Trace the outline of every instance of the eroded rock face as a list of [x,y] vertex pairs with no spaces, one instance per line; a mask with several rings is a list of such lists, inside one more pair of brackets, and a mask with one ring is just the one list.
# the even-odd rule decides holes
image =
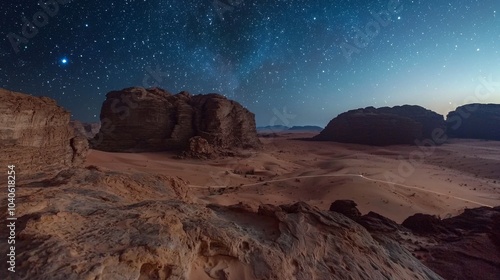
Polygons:
[[459,138],[484,139],[489,140],[500,140],[500,104],[470,104],[458,107],[455,111],[450,112],[447,117],[448,132],[452,137]]
[[80,166],[84,161],[89,147],[86,139],[75,137],[69,125],[70,113],[58,106],[54,100],[46,97],[37,97],[0,89],[0,155],[0,166],[15,165],[19,178],[26,179],[36,175],[53,172],[72,166]]
[[314,140],[371,145],[380,146],[400,144],[415,144],[415,141],[425,139],[434,139],[433,131],[439,130],[444,135],[446,128],[443,116],[418,106],[412,106],[406,105],[391,108],[385,107],[378,109],[371,107],[349,111],[340,115],[331,121],[321,133],[313,138]]
[[497,279],[500,274],[500,246],[499,242],[500,238],[500,207],[493,208],[485,207],[471,209],[466,209],[464,213],[455,217],[441,220],[437,223],[433,221],[433,234],[426,234],[421,231],[414,231],[430,240],[430,242],[425,242],[423,248],[417,251],[421,257],[424,263],[446,279],[457,279],[461,280],[472,279]]
[[83,123],[79,121],[71,121],[70,124],[74,131],[74,134],[83,138],[90,139],[94,138],[97,133],[99,132],[100,128],[100,123]]
[[222,149],[245,148],[256,148],[261,146],[256,133],[254,115],[239,104],[220,95],[216,94],[199,95],[193,96],[186,92],[174,95],[161,89],[128,88],[121,91],[109,92],[101,110],[101,130],[91,142],[93,147],[100,150],[116,152],[132,152],[174,150],[184,150],[192,137],[199,136],[207,140],[210,145]]
[[[493,208],[485,207],[466,209],[464,213],[455,217],[442,220],[434,216],[423,214],[416,214],[408,218],[400,225],[387,218],[372,212],[362,216],[351,216],[355,221],[367,229],[377,241],[388,246],[396,242],[411,252],[426,265],[445,279],[457,279],[461,280],[472,279],[481,279],[496,280],[500,274],[500,207]],[[350,212],[355,211],[351,208]]]
[[212,145],[209,144],[207,140],[199,136],[196,136],[189,139],[189,144],[187,148],[182,154],[182,156],[192,158],[202,159],[206,159],[213,158],[215,155],[215,151]]
[[412,105],[404,105],[402,106],[388,107],[384,107],[376,109],[378,111],[384,113],[396,115],[409,118],[421,124],[422,126],[422,137],[426,139],[431,139],[435,138],[434,132],[438,130],[441,132],[446,132],[446,123],[444,119],[444,116],[430,110],[424,108],[420,106]]
[[[423,265],[407,250],[396,242],[383,244],[373,237],[364,227],[338,213],[319,210],[304,203],[278,206],[264,204],[257,210],[243,204],[229,206],[207,205],[193,203],[186,182],[173,178],[144,174],[123,174],[90,167],[85,169],[67,170],[52,179],[19,187],[24,199],[19,208],[18,255],[16,279],[219,279],[383,279],[442,279]],[[1,250],[6,243],[0,243]]]
[[360,217],[361,215],[360,211],[356,208],[357,204],[354,201],[350,200],[337,200],[330,205],[329,209],[330,211],[340,213],[350,218],[355,218],[353,219]]
[[321,133],[313,138],[315,140],[340,142],[380,146],[400,144],[413,144],[416,139],[422,138],[422,126],[418,123],[408,118],[394,115],[376,113],[362,109],[344,113],[333,119]]

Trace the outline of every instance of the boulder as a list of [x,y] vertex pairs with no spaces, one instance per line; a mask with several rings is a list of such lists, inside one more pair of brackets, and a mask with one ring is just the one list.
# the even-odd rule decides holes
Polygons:
[[201,159],[206,159],[213,158],[215,155],[215,151],[213,147],[209,144],[207,140],[199,136],[196,136],[189,139],[189,143],[188,147],[186,151],[184,151],[182,155],[185,157]]
[[127,88],[123,90],[109,92],[103,105],[100,116],[102,125],[100,131],[91,142],[94,149],[113,152],[139,152],[173,150],[185,150],[190,145],[189,140],[195,136],[199,136],[207,140],[210,145],[217,149],[257,148],[261,145],[258,139],[255,126],[255,118],[253,114],[238,103],[218,94],[194,95],[184,92],[174,95],[162,89]]
[[470,104],[468,105],[461,106],[447,115],[447,120],[448,132],[451,137],[460,138],[482,139],[489,140],[500,140],[500,104]]
[[83,138],[90,139],[92,139],[99,132],[100,128],[100,123],[85,123],[78,121],[71,121],[70,124],[74,131],[74,134]]
[[39,175],[55,172],[65,168],[81,166],[85,160],[88,149],[88,144],[86,139],[74,136],[73,130],[69,127],[70,113],[57,105],[55,100],[45,97],[38,97],[6,90],[0,88],[0,155],[0,166],[15,165],[18,178],[27,179]]
[[356,208],[357,204],[354,201],[350,200],[339,200],[335,201],[330,205],[329,210],[335,212],[343,214],[348,217],[352,219],[355,219],[361,216],[361,215],[360,211]]
[[420,234],[437,234],[447,231],[443,226],[441,221],[438,217],[426,214],[417,213],[407,218],[402,224],[405,227],[411,230],[415,233]]
[[406,105],[391,108],[385,107],[378,109],[371,107],[349,111],[340,115],[331,121],[321,133],[313,138],[313,140],[326,141],[330,141],[380,146],[402,144],[415,144],[416,141],[426,138],[432,139],[433,132],[438,129],[444,133],[446,127],[442,116],[419,106],[412,106]]

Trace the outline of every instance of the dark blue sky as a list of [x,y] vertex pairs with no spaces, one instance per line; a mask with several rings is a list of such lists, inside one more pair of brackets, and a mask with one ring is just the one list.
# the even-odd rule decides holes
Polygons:
[[[184,90],[194,93],[218,92],[238,101],[255,113],[258,125],[280,124],[293,125],[313,124],[325,126],[329,120],[344,111],[360,107],[417,104],[444,114],[467,101],[474,101],[475,89],[489,80],[489,95],[481,94],[481,103],[500,103],[500,87],[494,81],[500,82],[500,2],[496,0],[418,1],[401,0],[365,1],[330,0],[284,1],[216,0],[138,0],[106,1],[60,0],[56,10],[53,3],[42,7],[37,1],[2,0],[0,4],[1,18],[0,87],[32,94],[50,96],[72,112],[75,119],[97,122],[101,105],[108,91],[133,86],[159,86],[175,93]],[[37,31],[25,27],[38,24]]]

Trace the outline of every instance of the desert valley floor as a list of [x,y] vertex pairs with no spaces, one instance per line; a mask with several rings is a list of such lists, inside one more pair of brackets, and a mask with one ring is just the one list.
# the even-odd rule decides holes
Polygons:
[[199,203],[212,203],[230,205],[242,202],[256,208],[261,204],[284,204],[303,201],[327,211],[332,201],[344,199],[354,200],[363,214],[373,211],[399,222],[416,213],[436,214],[442,218],[460,214],[464,209],[485,206],[497,206],[500,199],[500,142],[475,140],[451,140],[427,153],[424,158],[415,157],[413,165],[408,162],[410,154],[418,154],[419,148],[415,146],[400,146],[376,147],[328,142],[312,142],[299,139],[310,138],[314,134],[300,133],[282,133],[274,137],[260,138],[264,145],[262,150],[251,152],[242,152],[239,156],[213,160],[176,159],[173,153],[110,153],[94,150],[89,153],[86,164],[131,174],[140,172],[178,177],[187,182]]

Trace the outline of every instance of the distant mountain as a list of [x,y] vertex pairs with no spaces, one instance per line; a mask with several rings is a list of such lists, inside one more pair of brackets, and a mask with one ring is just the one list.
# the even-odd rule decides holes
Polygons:
[[308,125],[304,126],[294,126],[288,129],[288,131],[305,131],[320,132],[324,129],[323,128],[318,126],[313,126]]
[[257,127],[257,131],[260,132],[280,132],[285,131],[289,129],[289,127],[281,125],[273,125],[275,126],[271,126]]
[[313,126],[309,125],[303,126],[295,126],[291,127],[280,125],[275,125],[273,126],[257,127],[257,131],[260,132],[312,132],[319,132],[323,130],[323,128],[318,126]]

